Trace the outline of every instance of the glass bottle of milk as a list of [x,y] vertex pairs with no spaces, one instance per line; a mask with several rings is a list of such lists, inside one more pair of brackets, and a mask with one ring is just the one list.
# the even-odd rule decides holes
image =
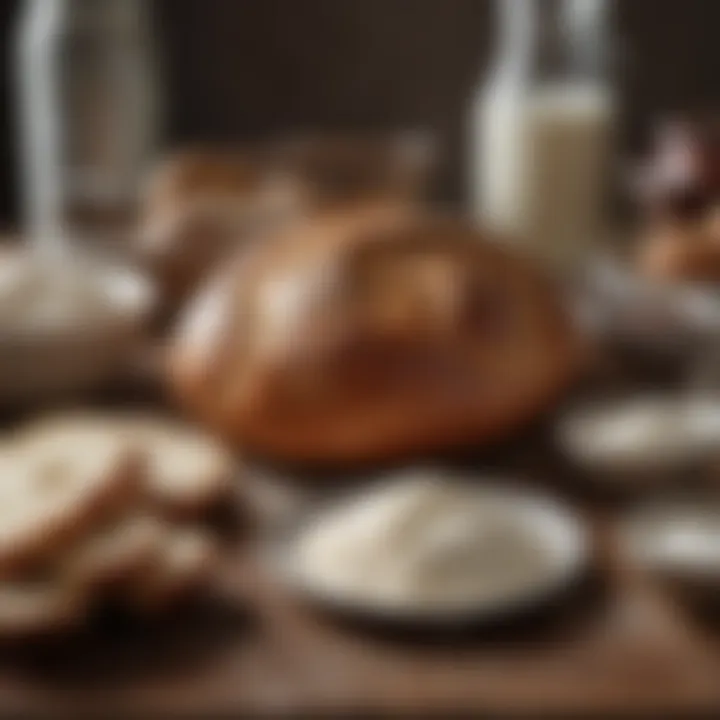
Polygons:
[[605,0],[498,0],[499,50],[489,80],[473,99],[470,134],[470,187],[473,215],[505,234],[554,270],[566,271],[581,261],[603,232],[607,179],[612,146],[613,96],[606,75],[607,22],[608,4]]

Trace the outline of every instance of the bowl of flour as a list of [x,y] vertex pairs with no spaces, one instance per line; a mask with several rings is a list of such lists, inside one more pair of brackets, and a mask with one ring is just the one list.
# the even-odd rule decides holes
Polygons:
[[536,604],[569,585],[580,573],[588,557],[588,540],[582,519],[560,501],[529,489],[500,482],[479,482],[433,470],[419,469],[397,473],[303,513],[303,517],[274,544],[273,565],[289,588],[329,608],[387,620],[439,623],[491,618]]

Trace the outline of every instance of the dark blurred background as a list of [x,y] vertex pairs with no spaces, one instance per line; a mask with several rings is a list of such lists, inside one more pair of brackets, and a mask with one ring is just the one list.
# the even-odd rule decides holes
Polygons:
[[[436,130],[448,158],[439,180],[439,195],[455,201],[462,197],[463,121],[471,90],[480,77],[492,47],[493,7],[491,0],[155,0],[167,89],[167,141],[171,146],[202,140],[253,139],[293,129],[360,128],[419,126]],[[620,41],[617,73],[624,105],[623,148],[627,153],[640,149],[654,118],[676,109],[705,108],[720,104],[720,1],[713,0],[617,0],[616,26]],[[9,39],[19,4],[18,0],[0,0],[0,222],[10,226],[17,217],[16,169],[10,63],[12,49]]]

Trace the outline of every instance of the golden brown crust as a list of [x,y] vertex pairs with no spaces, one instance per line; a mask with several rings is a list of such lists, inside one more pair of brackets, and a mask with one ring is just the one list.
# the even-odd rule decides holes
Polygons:
[[161,416],[145,415],[134,415],[127,418],[128,434],[145,450],[147,457],[147,472],[145,492],[152,507],[164,517],[171,519],[202,519],[212,509],[231,498],[237,471],[235,459],[224,447],[205,434],[192,427]]
[[137,242],[138,253],[154,274],[171,310],[190,295],[207,272],[231,249],[247,242],[267,224],[271,224],[288,212],[288,207],[295,202],[289,189],[271,180],[267,171],[251,153],[199,150],[186,152],[170,158],[156,170],[146,191],[143,214]]
[[698,282],[716,281],[720,280],[720,245],[714,238],[714,233],[709,223],[686,223],[667,224],[652,228],[641,242],[638,259],[639,270],[647,277],[658,280]]
[[[128,506],[146,505],[162,516],[183,521],[203,518],[209,510],[231,497],[238,470],[236,461],[232,454],[213,438],[194,427],[159,414],[131,412],[111,413],[83,410],[47,416],[33,421],[19,433],[19,439],[32,453],[42,442],[71,445],[81,452],[96,440],[102,443],[114,443],[134,458],[138,467],[133,482],[120,489],[128,498],[118,498],[118,514],[124,520],[123,511]],[[112,518],[114,526],[118,518]]]
[[716,204],[708,213],[704,226],[708,234],[709,240],[716,245],[720,245],[720,204]]
[[244,246],[289,221],[334,207],[347,206],[377,198],[391,198],[395,201],[413,202],[422,194],[430,172],[432,149],[428,139],[414,134],[393,136],[320,136],[246,149],[198,148],[173,155],[156,169],[147,186],[137,245],[138,254],[155,275],[166,300],[165,314],[172,314],[195,290],[206,273],[233,248]]
[[316,208],[327,208],[375,200],[386,200],[415,202],[425,196],[436,161],[434,142],[423,132],[400,132],[402,133],[328,134],[304,137],[280,143],[269,150],[270,162],[282,173],[298,179],[304,189],[305,200]]
[[218,567],[220,560],[219,544],[212,535],[202,530],[190,528],[168,528],[161,541],[153,563],[147,566],[144,573],[139,573],[125,589],[125,599],[135,610],[150,614],[168,609],[173,605],[206,586]]
[[180,202],[185,202],[199,195],[242,195],[252,191],[261,182],[261,171],[257,163],[251,157],[235,152],[222,152],[217,150],[199,148],[186,151],[170,157],[166,162],[159,166],[150,179],[146,200],[148,205],[154,210],[166,204],[173,205]]
[[356,463],[439,450],[460,444],[488,442],[512,430],[542,409],[570,381],[576,358],[573,332],[551,289],[533,269],[461,222],[394,206],[377,206],[349,213],[337,212],[293,228],[242,258],[209,286],[181,325],[170,369],[178,396],[206,422],[230,440],[254,451],[301,463]]

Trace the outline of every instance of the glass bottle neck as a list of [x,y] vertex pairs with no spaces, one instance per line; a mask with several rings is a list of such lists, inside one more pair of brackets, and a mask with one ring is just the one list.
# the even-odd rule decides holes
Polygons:
[[499,49],[495,71],[496,78],[520,83],[537,84],[572,82],[603,82],[607,71],[607,32],[608,0],[498,0]]

